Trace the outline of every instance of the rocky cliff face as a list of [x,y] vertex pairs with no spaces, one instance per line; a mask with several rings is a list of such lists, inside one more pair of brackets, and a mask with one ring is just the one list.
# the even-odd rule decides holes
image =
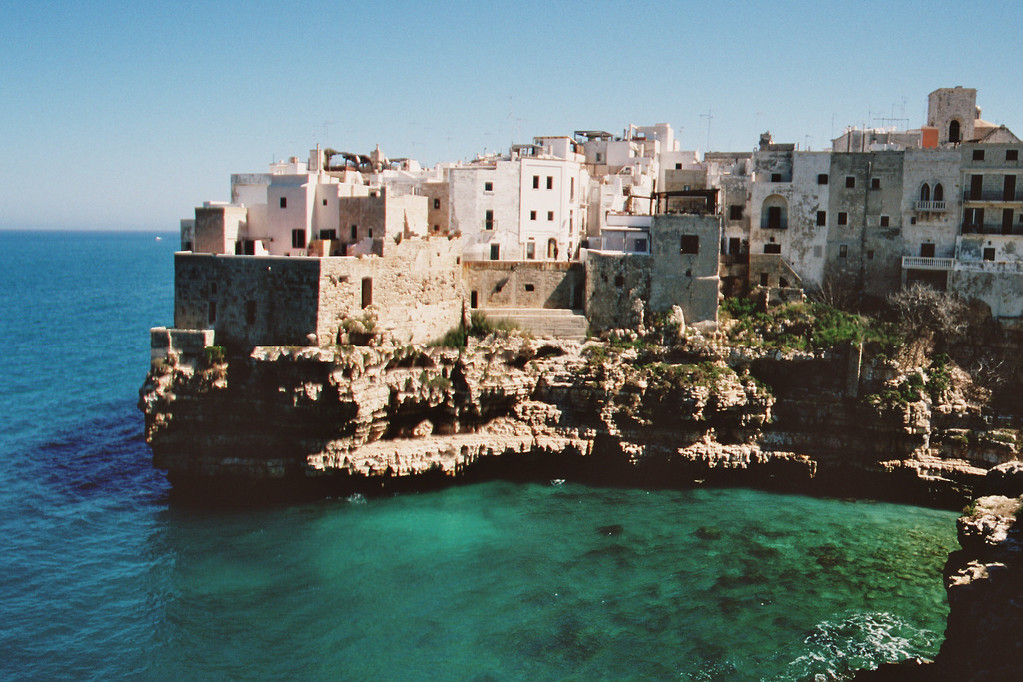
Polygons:
[[518,337],[473,342],[465,349],[400,346],[313,348],[256,348],[249,357],[211,364],[185,357],[155,364],[139,394],[156,466],[166,469],[177,490],[222,493],[256,487],[294,491],[300,487],[316,494],[409,485],[415,487],[456,477],[521,476],[657,485],[691,485],[695,481],[810,487],[823,491],[905,499],[964,500],[981,487],[987,469],[967,459],[968,451],[944,451],[933,442],[959,422],[946,417],[942,430],[935,430],[929,404],[923,401],[875,406],[857,397],[860,366],[850,352],[784,353],[719,346],[697,335],[671,347],[542,342]]

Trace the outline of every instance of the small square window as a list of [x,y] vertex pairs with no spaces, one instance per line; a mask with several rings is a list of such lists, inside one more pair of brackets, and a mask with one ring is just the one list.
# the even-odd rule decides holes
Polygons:
[[887,215],[880,215],[880,227],[890,227],[890,217]]
[[829,180],[828,174],[819,174],[817,177],[817,185],[827,185]]
[[616,275],[615,278],[614,283],[617,288],[620,288],[624,286],[624,277],[621,275]]
[[839,257],[844,258],[848,257],[848,246],[845,244],[841,244],[839,247]]
[[782,181],[782,177],[780,173],[772,173],[771,178],[771,182],[780,182]]
[[327,202],[328,203],[326,198],[325,197],[322,201],[322,205],[325,206],[327,206]]
[[537,218],[537,213],[534,209],[529,212],[529,217],[531,221],[535,221]]
[[1005,153],[1005,161],[1018,161],[1018,150],[1014,149],[1008,149]]
[[532,292],[536,289],[535,288],[534,284],[524,284],[524,291],[528,292]]
[[484,191],[488,192],[492,192],[493,190],[493,183],[491,182],[485,182],[484,185]]
[[743,205],[730,205],[730,212],[729,216],[730,220],[741,220],[743,216]]
[[848,214],[845,212],[839,212],[837,221],[839,225],[848,225]]
[[546,181],[546,189],[550,190],[553,189],[553,177],[551,176],[547,176]]
[[855,188],[856,184],[854,176],[846,176],[845,183],[846,188]]
[[867,259],[871,261],[874,257],[874,251],[872,250],[868,250],[867,253]]
[[682,163],[675,163],[675,169],[682,169]]
[[826,226],[826,211],[817,211],[817,217],[816,222],[817,226]]
[[879,178],[871,178],[870,190],[879,190],[881,187],[881,182]]
[[554,219],[554,212],[552,211],[548,211],[547,214],[547,220],[549,221],[553,221]]
[[286,197],[280,197],[279,202],[279,207],[283,209],[287,208],[287,201]]
[[980,161],[984,160],[985,156],[985,151],[982,149],[974,149],[972,153],[972,160],[976,161]]
[[699,237],[696,235],[681,235],[680,240],[680,253],[690,255],[698,255],[699,251]]

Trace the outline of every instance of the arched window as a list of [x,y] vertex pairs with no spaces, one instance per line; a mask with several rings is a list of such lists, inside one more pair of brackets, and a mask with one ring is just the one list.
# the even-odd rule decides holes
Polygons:
[[921,188],[920,193],[920,201],[925,202],[930,201],[930,188],[928,184],[924,183]]
[[761,229],[787,229],[787,202],[781,195],[770,195],[764,200],[761,213]]
[[937,202],[943,201],[943,188],[941,184],[937,183],[934,188],[933,195],[933,200]]
[[949,131],[948,136],[949,142],[957,143],[961,141],[960,124],[958,120],[952,120],[949,124]]

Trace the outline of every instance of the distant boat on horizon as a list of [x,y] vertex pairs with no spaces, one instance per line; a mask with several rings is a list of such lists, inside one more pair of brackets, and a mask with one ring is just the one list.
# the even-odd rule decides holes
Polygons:
[[162,241],[162,237],[158,236],[155,237],[156,241]]

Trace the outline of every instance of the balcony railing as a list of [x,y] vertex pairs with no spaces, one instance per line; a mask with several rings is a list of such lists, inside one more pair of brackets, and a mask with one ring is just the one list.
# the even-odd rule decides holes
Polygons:
[[975,192],[968,189],[964,192],[964,201],[969,202],[980,202],[993,203],[1004,202],[1023,203],[1023,196],[1018,192],[1014,192],[1007,195],[1003,190],[987,190]]
[[956,264],[956,270],[962,270],[979,272],[1002,273],[1011,273],[1016,274],[1023,273],[1023,261],[1004,261],[982,260],[969,261],[959,260]]
[[952,258],[918,257],[902,257],[902,269],[909,269],[940,270],[947,270],[951,269],[956,261]]
[[945,201],[915,201],[915,210],[919,212],[947,212],[947,205]]

